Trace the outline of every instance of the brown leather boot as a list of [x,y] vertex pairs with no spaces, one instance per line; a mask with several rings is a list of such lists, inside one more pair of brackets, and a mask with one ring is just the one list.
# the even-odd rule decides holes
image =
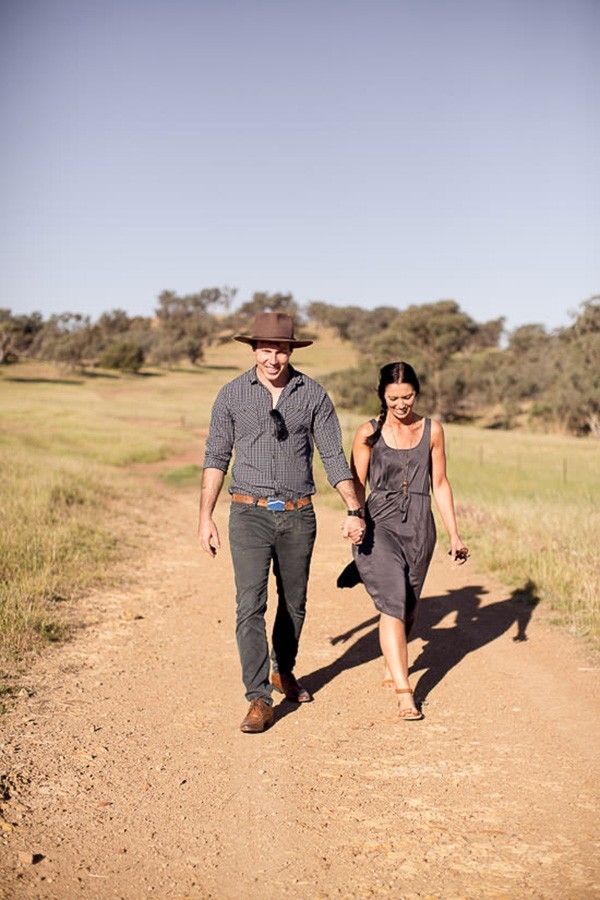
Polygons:
[[271,678],[271,683],[277,691],[284,694],[287,699],[293,702],[309,702],[313,700],[312,696],[306,688],[295,677],[292,673],[279,673],[273,672]]
[[262,732],[272,724],[274,719],[274,714],[272,706],[261,698],[257,698],[251,701],[248,713],[242,722],[240,728],[242,732],[251,733],[257,733]]

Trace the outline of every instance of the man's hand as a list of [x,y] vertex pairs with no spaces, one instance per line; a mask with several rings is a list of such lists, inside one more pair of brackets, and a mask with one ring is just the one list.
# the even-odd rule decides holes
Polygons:
[[199,506],[198,533],[200,544],[203,550],[214,558],[221,546],[217,527],[212,517],[219,493],[222,487],[225,473],[220,469],[205,467],[203,471],[200,501]]
[[346,517],[342,526],[342,535],[344,539],[350,539],[353,544],[360,544],[364,537],[366,530],[366,526],[364,520],[355,516],[346,516]]
[[220,540],[217,527],[213,519],[199,520],[198,533],[201,548],[211,556],[215,557],[220,546]]

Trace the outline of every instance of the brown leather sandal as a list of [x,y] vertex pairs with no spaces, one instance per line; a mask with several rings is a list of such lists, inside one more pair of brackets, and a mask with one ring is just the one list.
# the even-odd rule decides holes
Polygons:
[[[422,712],[413,704],[413,709],[398,710],[398,719],[402,721],[413,721],[422,720],[424,717]],[[412,689],[409,688],[405,689],[395,689],[395,694],[409,694],[413,695]],[[412,712],[415,710],[416,714]]]

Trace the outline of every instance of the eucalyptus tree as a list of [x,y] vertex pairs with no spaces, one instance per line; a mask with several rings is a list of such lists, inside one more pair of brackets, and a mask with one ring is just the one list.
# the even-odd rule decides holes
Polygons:
[[594,296],[581,304],[573,325],[559,331],[556,356],[557,376],[552,393],[552,397],[557,416],[566,424],[568,430],[578,433],[591,433],[600,439],[600,296]]
[[431,413],[443,418],[456,401],[456,397],[450,397],[444,389],[443,372],[453,356],[468,347],[477,331],[477,323],[452,300],[443,300],[430,304],[412,305],[397,314],[386,329],[371,339],[368,346],[369,356],[377,360],[380,366],[392,361],[405,360],[413,365],[426,391],[429,409]]
[[173,365],[181,359],[186,357],[194,366],[203,359],[205,349],[217,330],[217,323],[214,315],[209,313],[209,308],[216,305],[226,306],[230,303],[232,292],[230,288],[207,288],[196,293],[181,296],[170,290],[163,290],[158,298],[158,305],[155,311],[157,328],[152,350],[152,356],[155,362]]

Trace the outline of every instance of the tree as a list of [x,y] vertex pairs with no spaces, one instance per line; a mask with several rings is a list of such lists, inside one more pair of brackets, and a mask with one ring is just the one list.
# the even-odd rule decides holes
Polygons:
[[156,362],[165,362],[172,365],[185,356],[194,366],[203,359],[205,347],[216,331],[215,317],[208,313],[209,307],[217,304],[228,305],[234,292],[227,288],[209,288],[192,295],[178,296],[174,291],[166,290],[159,295],[156,316],[158,327],[158,338],[153,348],[152,354]]
[[348,328],[349,338],[362,353],[368,353],[372,343],[379,336],[385,333],[390,327],[399,313],[398,309],[394,307],[387,307],[381,306],[369,311],[362,311],[362,316],[355,316]]
[[17,362],[21,356],[28,353],[38,334],[43,328],[43,317],[38,311],[28,315],[22,315],[14,316],[10,309],[0,309],[0,365]]
[[307,311],[309,318],[318,325],[334,329],[342,340],[346,341],[351,340],[350,334],[350,330],[355,323],[363,320],[365,315],[365,311],[359,307],[351,306],[337,307],[320,301],[316,301],[309,304]]
[[477,323],[471,333],[471,338],[468,347],[469,352],[490,349],[494,349],[499,347],[501,337],[504,332],[505,320],[504,316],[481,324]]
[[0,365],[7,365],[18,362],[19,356],[14,347],[13,340],[13,335],[10,327],[5,323],[0,323]]
[[301,309],[290,293],[287,294],[279,293],[270,294],[266,292],[255,292],[250,300],[244,303],[235,315],[249,324],[258,313],[265,311],[276,312],[284,312],[294,317],[296,324],[300,324],[303,320]]
[[571,327],[560,330],[558,336],[556,359],[558,372],[556,382],[551,389],[553,395],[546,398],[559,421],[564,422],[569,431],[582,434],[590,432],[600,438],[600,296],[594,296],[580,305],[580,311]]
[[545,418],[545,395],[556,384],[557,372],[555,356],[556,346],[556,337],[547,331],[543,325],[534,323],[519,327],[510,333],[507,347],[503,353],[496,374],[497,402],[503,405],[507,426],[515,415],[522,411],[522,403],[527,402],[530,409],[530,415]]
[[126,372],[138,372],[144,363],[144,351],[140,345],[131,341],[124,340],[114,342],[110,346],[101,356],[98,363],[101,368],[114,369]]
[[90,317],[75,313],[67,312],[51,316],[36,337],[35,348],[36,354],[42,358],[61,363],[71,368],[82,366],[95,358],[94,335]]
[[[99,358],[99,365],[109,368],[114,368],[137,371],[143,364],[153,345],[155,337],[152,327],[151,318],[138,316],[130,317],[123,309],[114,309],[101,315],[93,329],[96,353]],[[117,361],[118,365],[108,365],[107,360]]]
[[377,416],[380,404],[377,394],[377,386],[379,378],[379,368],[373,361],[365,360],[363,366],[333,373],[323,377],[322,382],[332,397],[336,406],[342,409],[346,409],[369,416]]
[[255,317],[262,312],[283,312],[293,317],[297,331],[304,323],[304,318],[300,307],[291,294],[255,292],[250,300],[241,305],[239,309],[222,323],[223,327],[228,331],[227,340],[235,333],[245,333],[250,331]]
[[444,368],[453,356],[468,346],[478,327],[472,318],[461,310],[455,301],[443,300],[432,304],[412,305],[396,315],[385,330],[370,340],[368,348],[370,357],[378,360],[381,366],[389,362],[402,360],[412,363],[427,391],[433,414],[443,418],[451,410],[455,399],[444,390],[442,375]]
[[124,310],[120,309],[115,309],[101,314],[97,322],[97,326],[100,333],[105,344],[109,345],[114,338],[121,337],[130,331],[132,320]]
[[579,305],[580,313],[575,312],[571,315],[576,319],[571,329],[574,336],[581,336],[590,334],[597,335],[600,333],[600,295],[595,295]]

